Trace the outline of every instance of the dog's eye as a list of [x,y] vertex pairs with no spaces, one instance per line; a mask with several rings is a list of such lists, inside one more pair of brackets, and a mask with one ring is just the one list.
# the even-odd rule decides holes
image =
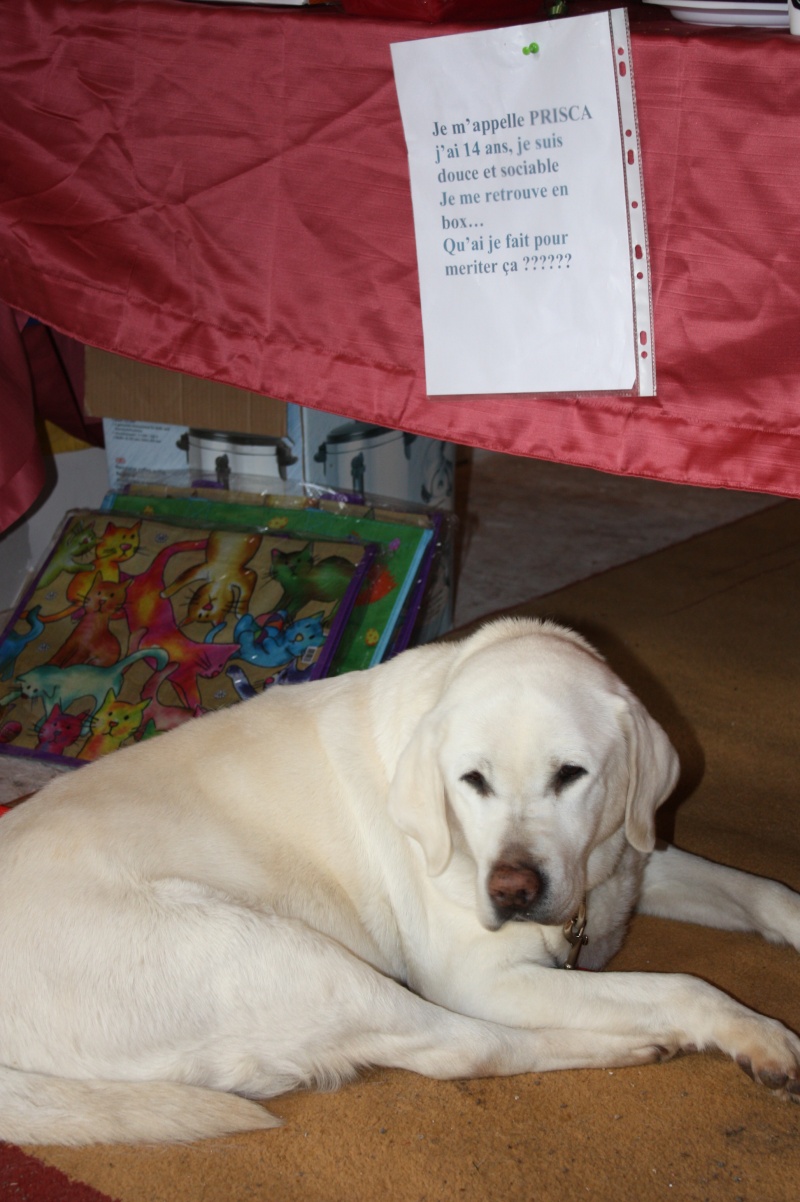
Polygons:
[[579,765],[567,763],[562,765],[555,774],[553,783],[556,792],[560,792],[564,786],[581,777],[587,774],[587,770]]
[[492,792],[491,787],[481,772],[477,770],[472,770],[462,775],[461,780],[468,784],[478,792],[482,796],[489,796]]

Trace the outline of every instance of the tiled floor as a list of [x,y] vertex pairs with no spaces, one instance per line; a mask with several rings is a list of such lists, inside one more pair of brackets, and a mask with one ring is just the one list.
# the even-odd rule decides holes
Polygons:
[[[775,503],[777,497],[701,489],[607,475],[589,470],[490,454],[459,454],[459,485],[455,622],[459,626],[564,586],[595,573],[631,560]],[[0,804],[38,787],[60,769],[16,757],[0,755]]]

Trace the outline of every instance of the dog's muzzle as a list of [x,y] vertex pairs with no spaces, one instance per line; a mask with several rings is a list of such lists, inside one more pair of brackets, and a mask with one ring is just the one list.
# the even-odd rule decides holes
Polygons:
[[532,909],[545,891],[546,883],[539,871],[529,862],[514,860],[498,862],[493,868],[488,880],[487,890],[497,917],[501,924],[509,920],[521,920],[532,919]]

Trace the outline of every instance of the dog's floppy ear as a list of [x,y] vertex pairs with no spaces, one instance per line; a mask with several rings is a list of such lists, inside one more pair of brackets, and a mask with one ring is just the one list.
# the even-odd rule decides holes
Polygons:
[[656,836],[655,815],[658,808],[673,790],[679,774],[678,756],[663,729],[649,714],[637,698],[628,694],[620,718],[627,746],[628,778],[625,824],[626,836],[630,844],[639,851],[647,853],[654,849]]
[[431,714],[427,714],[421,721],[399,758],[389,791],[389,814],[400,829],[419,843],[423,850],[429,875],[437,876],[444,870],[450,857],[451,841],[446,812],[445,784],[439,764],[440,722]]

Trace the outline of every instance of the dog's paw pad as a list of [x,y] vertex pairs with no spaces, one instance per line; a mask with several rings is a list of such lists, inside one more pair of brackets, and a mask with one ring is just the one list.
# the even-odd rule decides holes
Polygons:
[[776,1068],[763,1067],[755,1070],[749,1057],[741,1055],[736,1058],[736,1062],[739,1066],[752,1080],[777,1094],[790,1100],[800,1102],[800,1080],[795,1076]]
[[758,1081],[769,1089],[778,1091],[786,1088],[789,1079],[785,1073],[763,1070],[758,1075]]

